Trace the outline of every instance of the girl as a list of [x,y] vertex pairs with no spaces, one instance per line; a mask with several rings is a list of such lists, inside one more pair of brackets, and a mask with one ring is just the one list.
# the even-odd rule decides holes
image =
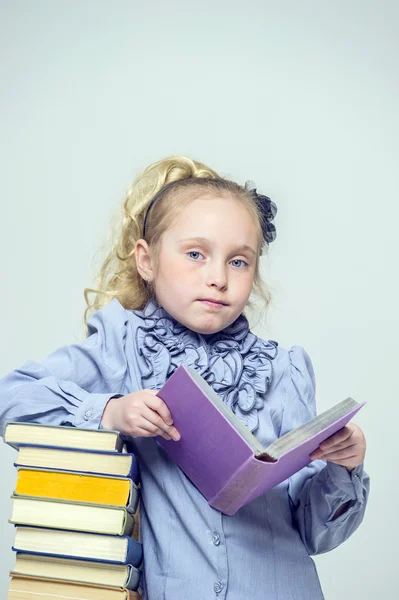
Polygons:
[[[310,457],[316,460],[286,481],[240,509],[233,517],[214,510],[178,467],[168,458],[154,436],[177,440],[181,436],[173,425],[173,416],[156,393],[180,364],[195,367],[264,446],[315,415],[315,379],[311,360],[301,345],[283,349],[276,341],[259,339],[251,332],[244,312],[253,289],[263,296],[266,306],[271,299],[260,281],[259,264],[262,248],[274,240],[276,207],[268,197],[223,178],[202,163],[183,157],[171,157],[149,166],[128,190],[120,236],[101,269],[98,290],[85,290],[88,308],[96,311],[89,317],[86,341],[57,349],[40,364],[30,361],[0,381],[0,411],[1,435],[8,421],[17,420],[90,428],[116,429],[124,435],[128,451],[136,453],[141,473],[142,493],[140,528],[145,553],[142,582],[143,600],[244,600],[319,600],[324,598],[311,555],[327,552],[346,540],[362,522],[369,491],[369,479],[363,468],[365,441],[360,428],[351,423],[328,440]],[[87,294],[96,292],[92,305]]]

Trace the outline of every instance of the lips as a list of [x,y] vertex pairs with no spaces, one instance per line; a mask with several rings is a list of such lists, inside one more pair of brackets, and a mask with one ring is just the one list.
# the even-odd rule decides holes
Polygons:
[[207,298],[203,299],[200,299],[200,301],[206,302],[210,302],[216,305],[219,305],[226,306],[226,303],[222,301],[221,301],[214,299]]

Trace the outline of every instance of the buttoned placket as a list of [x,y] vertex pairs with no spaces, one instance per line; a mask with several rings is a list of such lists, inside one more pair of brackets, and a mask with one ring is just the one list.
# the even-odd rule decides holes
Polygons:
[[227,551],[223,525],[223,519],[228,518],[219,511],[215,520],[216,526],[212,532],[211,530],[211,541],[215,548],[214,554],[216,562],[215,569],[216,577],[213,584],[214,600],[225,600],[228,581],[228,574]]

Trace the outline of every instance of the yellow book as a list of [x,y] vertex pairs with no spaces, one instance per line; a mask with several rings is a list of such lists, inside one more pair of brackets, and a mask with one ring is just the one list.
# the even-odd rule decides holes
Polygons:
[[111,477],[81,473],[29,468],[18,468],[16,486],[14,494],[18,496],[25,496],[64,500],[126,507],[131,514],[136,511],[139,494],[138,488],[130,478]]

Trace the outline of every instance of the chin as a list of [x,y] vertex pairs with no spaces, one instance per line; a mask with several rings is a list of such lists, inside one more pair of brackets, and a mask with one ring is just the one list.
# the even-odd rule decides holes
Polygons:
[[169,312],[176,320],[189,329],[201,335],[211,335],[217,333],[227,327],[238,318],[240,312],[235,316],[231,316],[231,306],[228,307],[228,314],[208,313],[204,312],[197,307],[193,310],[193,306],[179,307],[173,306]]
[[219,322],[215,319],[210,322],[205,322],[198,319],[190,325],[188,327],[200,334],[207,335],[215,334],[224,329],[230,325],[232,321],[228,320],[226,323],[222,318]]
[[202,335],[210,335],[215,334],[224,329],[226,327],[224,326],[220,327],[212,327],[206,328],[192,327],[191,329],[196,332]]

